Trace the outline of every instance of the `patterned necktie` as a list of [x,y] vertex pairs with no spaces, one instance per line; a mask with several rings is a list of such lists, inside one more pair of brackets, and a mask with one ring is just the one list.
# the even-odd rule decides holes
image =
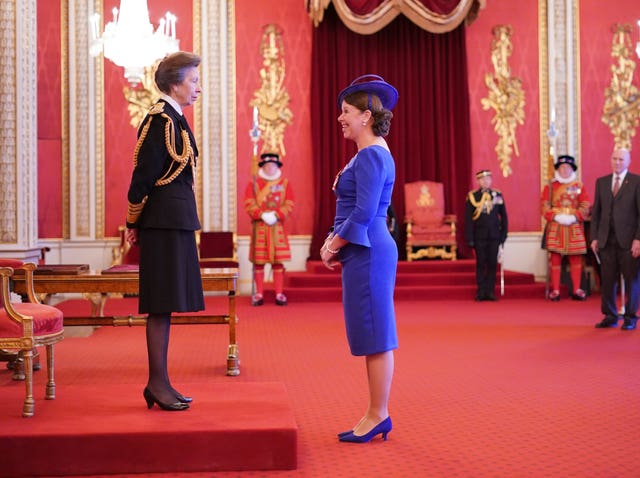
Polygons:
[[620,178],[617,174],[615,177],[613,188],[613,196],[616,196],[620,188]]

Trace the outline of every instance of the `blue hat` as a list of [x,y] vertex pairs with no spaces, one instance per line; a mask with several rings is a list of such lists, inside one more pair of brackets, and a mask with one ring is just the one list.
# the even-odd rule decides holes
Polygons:
[[384,108],[390,110],[395,106],[398,99],[398,92],[395,87],[388,83],[380,76],[371,74],[367,74],[359,77],[352,81],[350,85],[341,91],[338,97],[338,107],[341,108],[343,100],[347,96],[357,92],[364,92],[377,96],[380,100]]
[[557,170],[560,165],[564,164],[568,164],[572,167],[573,171],[577,171],[577,166],[575,160],[576,159],[571,156],[567,155],[562,155],[558,157],[554,167]]

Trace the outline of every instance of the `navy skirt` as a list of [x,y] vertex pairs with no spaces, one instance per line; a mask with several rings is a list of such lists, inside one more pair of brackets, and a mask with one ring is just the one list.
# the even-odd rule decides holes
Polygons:
[[139,229],[140,262],[139,285],[139,313],[164,314],[174,312],[192,312],[204,310],[204,301],[201,277],[194,231],[167,229],[144,229]]

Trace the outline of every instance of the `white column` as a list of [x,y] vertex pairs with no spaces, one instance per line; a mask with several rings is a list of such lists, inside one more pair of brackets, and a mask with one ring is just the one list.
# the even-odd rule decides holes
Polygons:
[[549,116],[555,116],[555,126],[558,133],[555,145],[555,155],[566,154],[574,156],[579,163],[581,159],[579,129],[580,124],[579,105],[579,77],[577,57],[579,53],[578,22],[578,0],[547,0],[548,88],[548,94]]
[[37,25],[36,18],[37,0],[0,0],[0,16],[3,20],[0,24],[0,71],[3,93],[0,103],[0,116],[2,123],[0,130],[0,252],[2,256],[37,261],[39,254],[37,223],[37,94]]
[[[202,99],[196,103],[196,115],[200,122],[197,133],[199,141],[198,145],[200,153],[199,164],[202,189],[201,215],[203,231],[235,231],[237,227],[237,191],[235,82],[235,12],[233,0],[226,0],[218,2],[198,2],[200,9],[194,9],[194,25],[200,24],[200,36],[196,52],[202,55],[200,70],[204,93]],[[250,124],[240,130],[237,141],[249,141],[248,132]]]

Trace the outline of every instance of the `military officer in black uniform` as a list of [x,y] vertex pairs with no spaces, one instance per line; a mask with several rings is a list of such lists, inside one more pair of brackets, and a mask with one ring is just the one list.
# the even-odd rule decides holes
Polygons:
[[475,249],[476,263],[477,301],[496,301],[494,290],[495,289],[498,255],[500,248],[507,238],[508,226],[507,214],[503,196],[501,192],[491,188],[492,178],[490,170],[481,170],[476,175],[479,188],[468,193],[465,210],[465,239],[468,245]]
[[195,138],[183,114],[184,108],[193,104],[201,93],[198,69],[200,57],[194,53],[180,51],[165,57],[158,65],[155,74],[156,85],[163,95],[151,108],[140,126],[134,154],[134,167],[128,194],[127,228],[125,238],[131,244],[138,244],[140,253],[139,274],[139,313],[148,314],[146,333],[149,370],[148,382],[142,393],[148,408],[156,404],[164,410],[175,411],[188,409],[192,398],[183,395],[172,387],[169,377],[167,361],[172,312],[193,312],[205,309],[195,232],[200,226],[194,189],[198,153]]

